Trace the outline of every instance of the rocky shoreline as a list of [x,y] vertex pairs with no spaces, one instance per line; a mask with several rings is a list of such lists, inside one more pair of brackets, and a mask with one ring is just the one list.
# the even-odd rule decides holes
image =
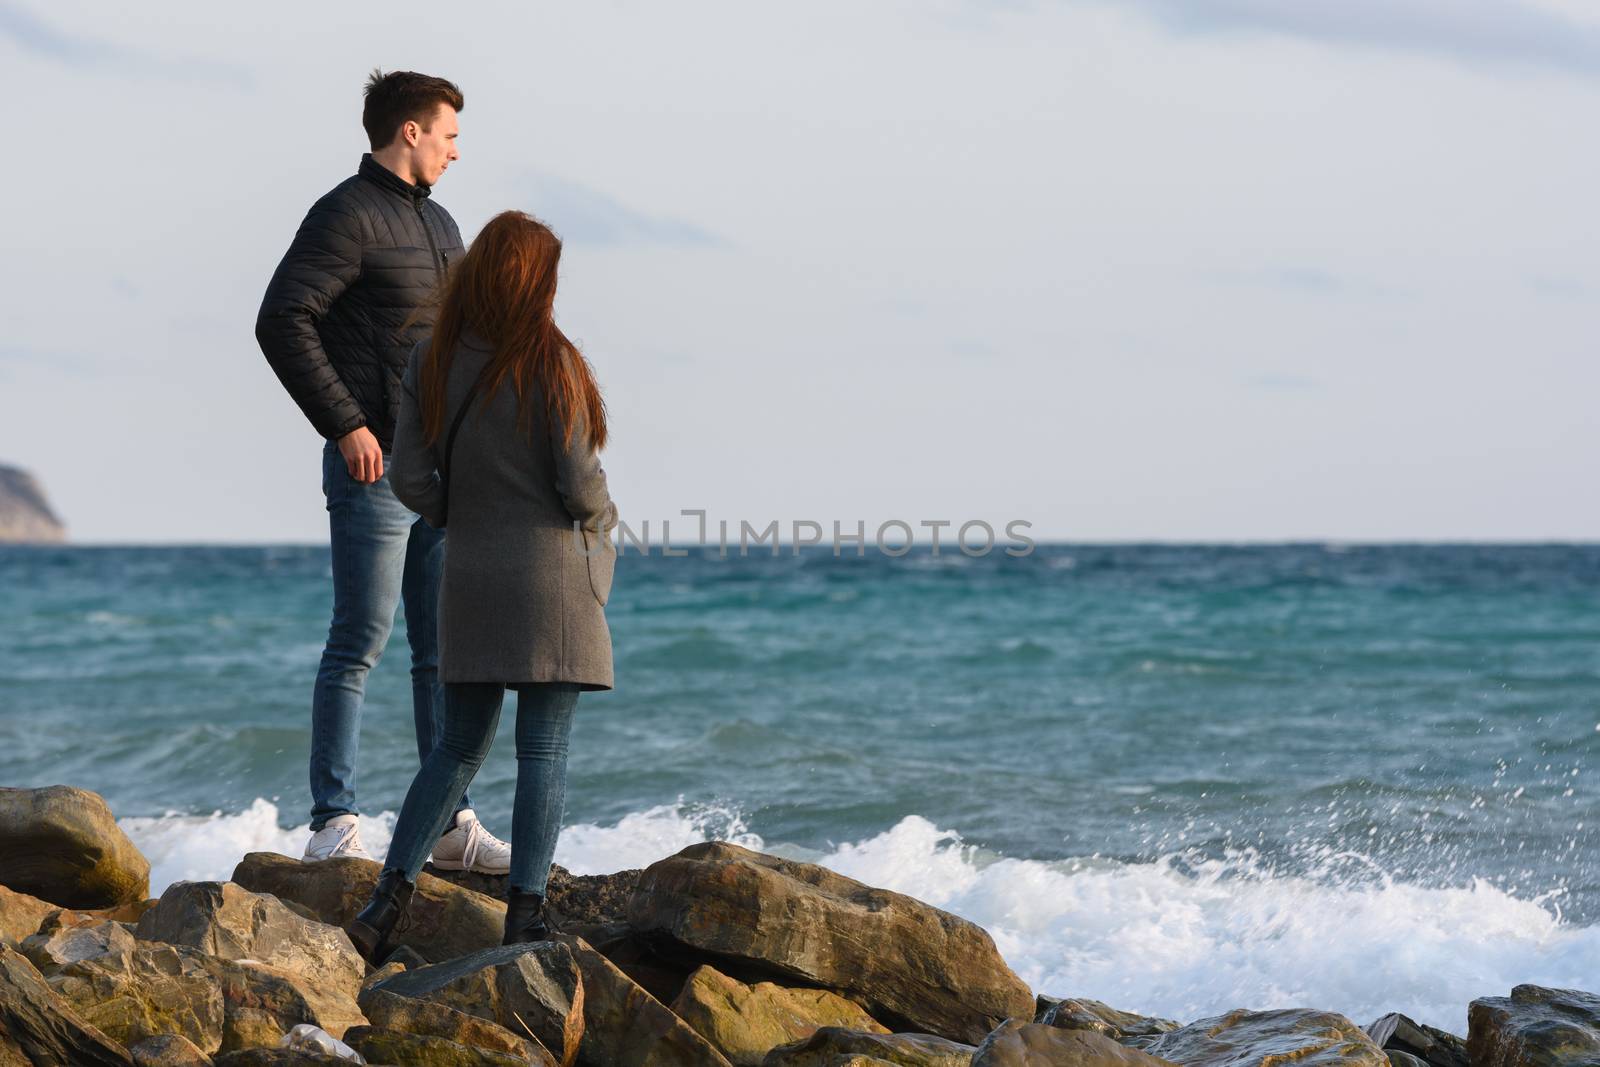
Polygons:
[[531,1064],[541,1067],[888,1067],[1003,1067],[1062,1064],[1086,1067],[1276,1067],[1292,1060],[1311,1067],[1568,1067],[1600,1064],[1600,996],[1526,985],[1470,1004],[1466,1038],[1390,1014],[1363,1027],[1336,1013],[1306,1008],[1242,1009],[1189,1023],[1134,1015],[1091,1000],[1032,990],[1008,968],[983,928],[910,897],[865,885],[823,868],[716,842],[694,845],[642,869],[581,878],[556,868],[548,895],[559,932],[549,942],[501,947],[503,883],[485,876],[435,871],[420,878],[399,951],[377,970],[365,966],[341,928],[363,904],[378,875],[378,863],[347,858],[313,865],[268,852],[245,855],[227,882],[179,882],[149,900],[149,864],[117,826],[103,799],[82,789],[0,789],[0,1065],[249,1066],[353,1063],[461,1067]]

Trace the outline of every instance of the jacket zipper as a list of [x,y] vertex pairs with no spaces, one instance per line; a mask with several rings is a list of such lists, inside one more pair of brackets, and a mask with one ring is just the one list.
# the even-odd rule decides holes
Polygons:
[[441,265],[441,259],[442,255],[434,239],[425,217],[423,202],[419,200],[415,202],[415,208],[429,244],[437,277],[442,280],[446,271]]

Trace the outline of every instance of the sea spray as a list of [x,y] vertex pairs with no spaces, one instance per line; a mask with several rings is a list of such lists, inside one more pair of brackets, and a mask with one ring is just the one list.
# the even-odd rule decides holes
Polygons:
[[[1397,881],[1360,864],[1327,863],[1319,876],[1279,873],[1245,852],[1220,861],[1174,855],[1143,864],[1092,858],[1047,862],[1000,857],[962,842],[961,835],[913,814],[881,834],[820,851],[761,840],[732,807],[677,803],[628,814],[612,825],[576,824],[563,829],[555,860],[577,874],[591,874],[640,867],[698,841],[717,839],[817,862],[852,878],[917,897],[984,926],[1011,967],[1037,992],[1098,998],[1122,1008],[1187,1021],[1236,1008],[1311,1006],[1342,1012],[1361,1024],[1392,1010],[1458,1033],[1464,1032],[1466,1005],[1476,996],[1503,994],[1520,982],[1580,988],[1600,972],[1600,928],[1565,923],[1550,901],[1519,897],[1479,879],[1460,887],[1425,887]],[[280,828],[275,804],[259,799],[241,814],[123,819],[121,825],[153,861],[153,892],[176,879],[225,879],[243,852],[265,849],[298,856],[309,828]],[[365,818],[362,837],[376,856],[386,849],[393,813]]]

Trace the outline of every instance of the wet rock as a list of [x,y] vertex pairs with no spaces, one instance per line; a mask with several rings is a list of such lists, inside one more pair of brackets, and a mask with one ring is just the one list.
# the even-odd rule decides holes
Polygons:
[[374,1028],[447,1039],[458,1044],[519,1057],[521,1062],[547,1067],[556,1067],[558,1061],[540,1042],[489,1020],[454,1009],[442,1003],[402,996],[382,990],[375,990],[362,997],[362,1008]]
[[725,1057],[686,1023],[581,938],[557,933],[554,940],[569,947],[581,973],[584,998],[584,1039],[580,1047],[577,1062],[587,1067],[730,1067]]
[[976,1050],[973,1046],[948,1040],[934,1035],[914,1033],[883,1034],[863,1032],[825,1026],[806,1039],[773,1049],[763,1062],[764,1067],[835,1067],[852,1061],[853,1056],[870,1063],[883,1062],[909,1067],[968,1067]]
[[1040,998],[1041,1006],[1035,1017],[1035,1022],[1065,1030],[1079,1030],[1097,1033],[1125,1045],[1136,1048],[1144,1048],[1162,1034],[1178,1029],[1182,1025],[1175,1021],[1152,1017],[1146,1017],[1112,1008],[1102,1002],[1085,998],[1067,998],[1059,1000]]
[[208,882],[176,882],[140,920],[136,932],[139,939],[187,946],[223,960],[252,960],[289,976],[318,1016],[318,1025],[337,1038],[350,1026],[365,1023],[356,1001],[366,967],[343,930],[296,914],[271,895],[257,894],[232,883]]
[[59,910],[58,906],[24,893],[17,892],[0,884],[0,942],[17,944],[38,931],[48,916]]
[[[233,871],[232,881],[254,892],[273,895],[309,909],[323,922],[342,929],[368,901],[381,869],[375,861],[345,858],[309,863],[270,853],[251,853]],[[400,936],[400,943],[417,951],[425,959],[434,963],[498,945],[504,932],[505,903],[424,874],[419,878],[408,914],[410,925]]]
[[211,1067],[212,1059],[186,1038],[175,1034],[166,1034],[148,1038],[131,1046],[129,1051],[137,1067]]
[[381,994],[426,1001],[495,1023],[515,1033],[528,1033],[553,1054],[559,1063],[570,1066],[585,1035],[586,984],[580,979],[580,968],[570,947],[548,941],[487,949],[456,959],[396,974],[368,988],[362,999],[363,1007],[376,1005]]
[[1007,1021],[985,1038],[971,1058],[972,1067],[1170,1067],[1169,1062],[1127,1046],[1100,1031],[1083,1028],[1062,1028],[1048,1024],[1030,1022],[1023,1017]]
[[71,1065],[75,1067],[132,1067],[133,1061],[127,1051],[81,1017],[71,1005],[53,991],[36,968],[20,952],[8,945],[0,945],[0,1063]]
[[1600,1062],[1600,997],[1586,992],[1519,984],[1508,998],[1480,998],[1470,1004],[1467,1048],[1472,1067],[1589,1067]]
[[1407,1064],[1395,1063],[1395,1054],[1400,1053],[1420,1060],[1435,1067],[1468,1067],[1469,1063],[1465,1039],[1436,1028],[1420,1024],[1399,1013],[1392,1013],[1381,1017],[1363,1028],[1378,1046],[1388,1052],[1395,1067],[1412,1067]]
[[277,1047],[254,1047],[230,1052],[217,1058],[214,1062],[216,1067],[351,1067],[351,1061],[335,1056]]
[[1391,1067],[1429,1067],[1425,1061],[1414,1055],[1399,1050],[1385,1049],[1385,1053]]
[[693,951],[760,965],[776,976],[831,988],[863,1003],[880,1021],[975,1044],[1008,1017],[1032,1014],[1034,994],[1004,963],[987,932],[975,924],[904,895],[863,885],[819,866],[781,859],[720,842],[694,845],[645,869],[629,902],[628,921],[636,930]]
[[1285,1009],[1259,1012],[1236,1010],[1226,1015],[1204,1019],[1162,1035],[1144,1048],[1150,1054],[1189,1067],[1270,1067],[1290,1059],[1300,1067],[1388,1067],[1387,1058],[1366,1033],[1342,1015],[1305,1009]]
[[438,1037],[364,1026],[351,1029],[347,1042],[371,1064],[403,1064],[418,1067],[525,1067],[529,1061],[506,1053],[473,1047]]
[[65,907],[80,909],[108,908],[145,899],[149,889],[149,863],[116,824],[109,808],[99,794],[64,786],[33,789],[0,788],[0,882],[14,890]]
[[817,989],[789,989],[768,982],[749,985],[722,974],[709,966],[702,966],[691,975],[670,1008],[736,1065],[758,1067],[772,1048],[802,1040],[825,1025],[860,1031],[889,1033],[857,1004],[829,991]]

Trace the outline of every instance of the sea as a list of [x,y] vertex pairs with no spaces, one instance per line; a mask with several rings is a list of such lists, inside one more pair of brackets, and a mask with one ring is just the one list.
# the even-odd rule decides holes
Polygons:
[[[1010,966],[1040,994],[1097,998],[1124,1009],[1189,1021],[1235,1008],[1321,1007],[1365,1023],[1391,1010],[1464,1034],[1468,1002],[1528,983],[1600,990],[1600,545],[1125,545],[1041,544],[1028,556],[931,551],[836,557],[825,547],[722,558],[715,548],[622,557],[610,606],[618,688],[580,699],[557,862],[580,874],[642,867],[694,842],[717,838],[800,859],[921,899],[984,925]],[[153,892],[178,879],[225,879],[244,852],[266,849],[298,855],[306,836],[309,696],[331,609],[327,547],[0,547],[0,784],[71,784],[101,792],[153,865]],[[416,764],[403,618],[368,685],[358,782],[368,844],[381,851]],[[508,838],[515,769],[509,736],[503,736],[472,787],[481,818]]]

